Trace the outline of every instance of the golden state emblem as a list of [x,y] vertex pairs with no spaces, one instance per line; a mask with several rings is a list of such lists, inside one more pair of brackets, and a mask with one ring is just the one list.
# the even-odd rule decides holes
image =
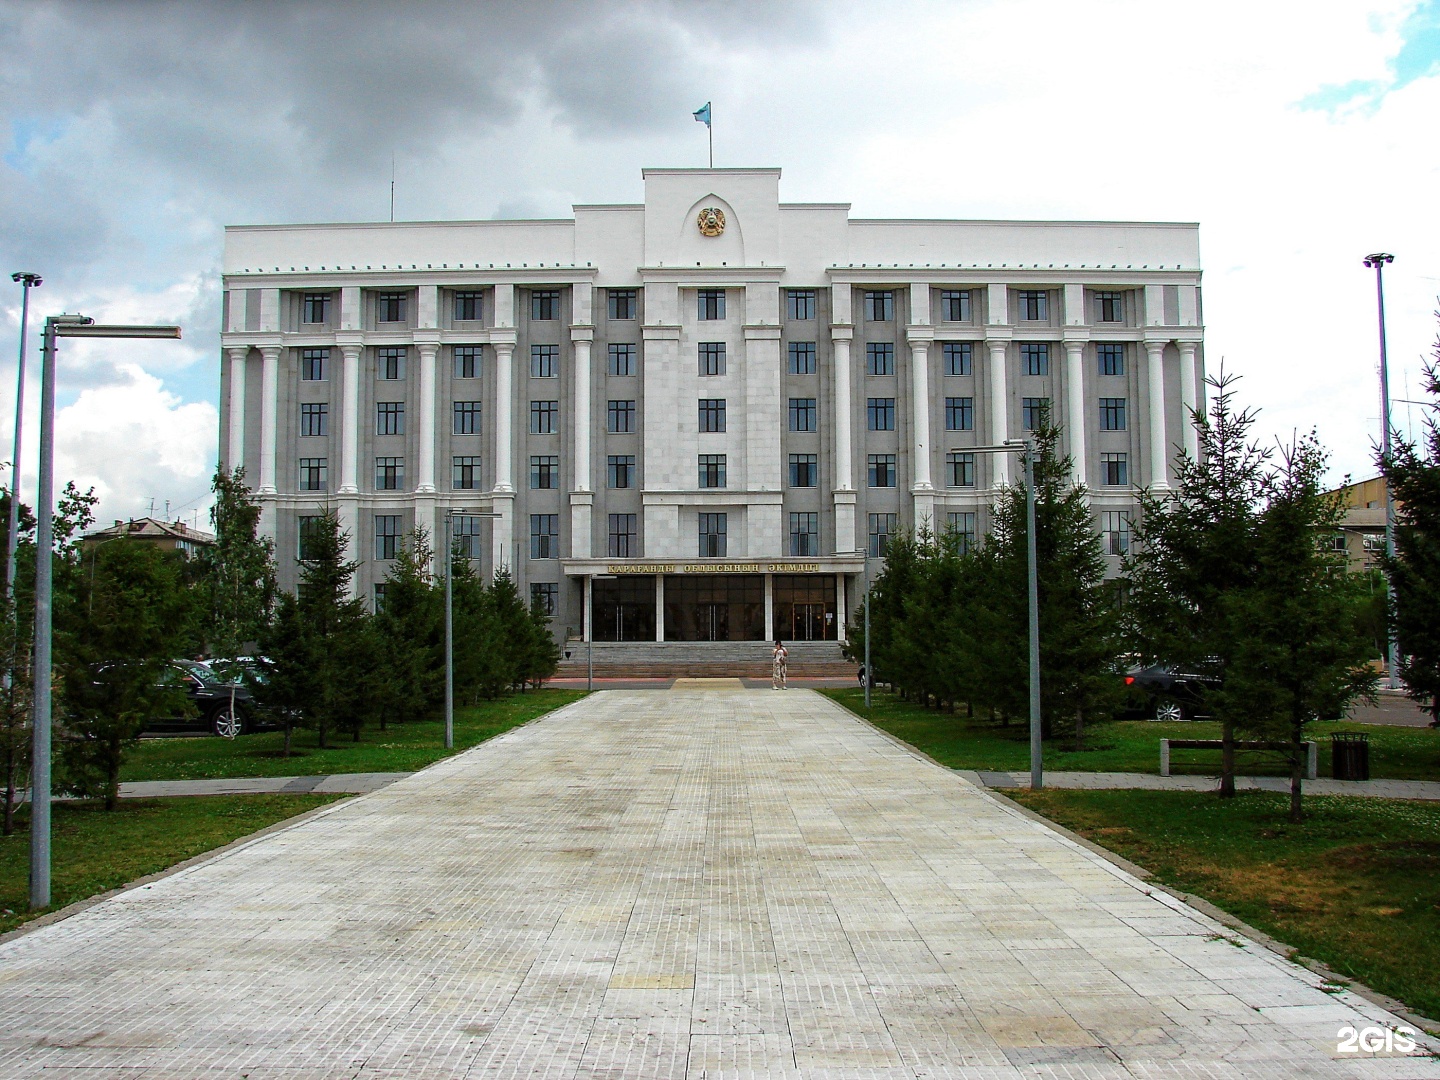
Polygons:
[[725,230],[726,220],[723,211],[716,207],[705,207],[698,213],[697,224],[700,232],[707,237],[719,236]]

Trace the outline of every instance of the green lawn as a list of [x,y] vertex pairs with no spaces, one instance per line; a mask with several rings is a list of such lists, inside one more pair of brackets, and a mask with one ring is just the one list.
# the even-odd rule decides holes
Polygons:
[[[121,801],[118,810],[107,814],[99,802],[56,802],[52,809],[52,907],[49,911],[115,888],[225,844],[290,817],[345,796],[325,794],[254,794]],[[0,933],[45,912],[28,910],[28,864],[30,839],[27,806],[20,816],[21,827],[12,836],[0,837]]]
[[[905,702],[886,691],[872,691],[872,710],[866,714],[862,688],[820,691],[949,767],[1003,771],[1026,771],[1029,767],[1028,726],[1020,722],[1005,728],[981,718],[967,719],[962,710],[953,715]],[[1045,768],[1058,771],[1158,773],[1160,738],[1219,739],[1220,724],[1206,721],[1171,723],[1136,720],[1098,723],[1087,727],[1085,751],[1069,750],[1069,735],[1047,743],[1044,752]],[[1319,776],[1330,776],[1330,731],[1365,731],[1370,735],[1371,778],[1440,780],[1440,730],[1337,722],[1317,722],[1309,726],[1310,737],[1319,742]],[[1216,775],[1219,769],[1219,751],[1172,751],[1172,772]],[[1238,767],[1241,775],[1288,775],[1288,767],[1276,753],[1241,752]]]
[[319,749],[313,732],[295,731],[290,757],[282,757],[283,733],[273,731],[241,736],[232,741],[214,737],[145,739],[130,752],[121,781],[134,781],[414,771],[585,696],[582,690],[540,689],[455,711],[454,751],[444,750],[442,719],[393,726],[383,732],[368,727],[357,744],[350,736],[330,734],[328,749]]
[[1440,1019],[1440,855],[1440,804],[1353,797],[1306,796],[1304,824],[1287,824],[1288,795],[1251,791],[1226,801],[1208,793],[1137,791],[1084,791],[1051,789],[1031,794],[1027,789],[1005,794],[1152,872],[1160,882],[1200,896],[1338,972],[1399,1000],[1421,1014]]

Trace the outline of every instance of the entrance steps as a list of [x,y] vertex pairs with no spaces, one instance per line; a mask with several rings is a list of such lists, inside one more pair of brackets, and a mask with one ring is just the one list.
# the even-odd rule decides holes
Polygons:
[[[594,675],[607,678],[644,678],[769,677],[773,647],[772,642],[594,642]],[[789,676],[796,678],[856,677],[855,665],[843,658],[838,641],[794,642],[787,641]],[[587,671],[587,644],[573,639],[564,643],[557,678],[585,678]]]

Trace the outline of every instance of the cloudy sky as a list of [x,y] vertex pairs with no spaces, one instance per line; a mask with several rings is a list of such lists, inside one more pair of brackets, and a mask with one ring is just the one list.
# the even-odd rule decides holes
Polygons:
[[[199,519],[217,450],[219,258],[226,223],[386,219],[394,155],[397,219],[567,215],[572,202],[640,201],[642,166],[704,166],[706,132],[689,114],[713,99],[717,165],[781,165],[786,201],[851,201],[855,216],[1141,219],[1200,221],[1209,367],[1239,372],[1242,402],[1259,408],[1265,438],[1318,427],[1336,474],[1367,475],[1378,422],[1374,278],[1360,260],[1375,249],[1396,253],[1386,279],[1394,396],[1418,398],[1418,367],[1433,345],[1440,280],[1440,138],[1440,0],[1212,0],[1204,4],[1076,0],[909,2],[636,0],[488,3],[250,0],[246,3],[0,0],[0,109],[5,114],[0,182],[0,418],[12,416],[20,294],[7,275],[22,268],[45,275],[31,316],[78,310],[104,321],[179,321],[184,343],[67,343],[63,356],[57,475],[97,487],[102,520],[156,510]],[[1417,423],[1424,410],[1398,404],[1397,425]],[[33,486],[33,438],[22,480]]]

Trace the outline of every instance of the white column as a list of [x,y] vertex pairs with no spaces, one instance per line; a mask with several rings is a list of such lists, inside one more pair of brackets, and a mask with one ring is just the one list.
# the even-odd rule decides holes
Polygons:
[[766,573],[763,577],[763,585],[764,635],[766,641],[774,641],[776,636],[775,632],[774,609],[774,575]]
[[419,441],[416,492],[431,493],[436,492],[435,477],[436,420],[436,367],[439,344],[431,342],[417,343],[420,363],[419,408]]
[[592,641],[593,625],[593,579],[592,575],[586,575],[583,580],[583,607],[582,642],[588,642]]
[[836,603],[837,641],[843,644],[847,641],[846,622],[847,618],[846,597],[846,576],[842,573],[835,575],[836,587]]
[[228,447],[226,468],[232,470],[245,466],[244,451],[246,380],[246,367],[249,346],[226,349],[230,364],[229,377]]
[[656,642],[663,642],[665,638],[665,615],[664,578],[663,574],[656,574],[655,579],[655,593],[656,615],[655,626]]
[[1198,405],[1197,341],[1179,340],[1177,344],[1180,354],[1181,399],[1183,415],[1183,443],[1185,451],[1192,460],[1198,459],[1198,434],[1193,423],[1192,416]]
[[1167,456],[1168,444],[1166,432],[1163,360],[1165,341],[1144,341],[1147,357],[1147,406],[1149,418],[1149,484],[1156,489],[1168,487]]
[[278,362],[280,351],[278,346],[261,346],[262,364],[261,442],[260,480],[259,493],[276,494],[277,413],[278,403]]
[[1085,485],[1088,472],[1083,358],[1084,342],[1067,340],[1063,343],[1065,350],[1066,423],[1070,452],[1074,460],[1073,471],[1074,482],[1079,485]]
[[344,345],[342,349],[342,406],[340,419],[341,431],[341,448],[340,493],[353,494],[358,492],[358,463],[360,426],[362,422],[359,413],[359,383],[362,348],[358,345]]
[[922,338],[910,340],[912,385],[911,390],[911,422],[913,453],[913,491],[932,491],[931,464],[929,355],[930,340]]
[[591,360],[593,327],[571,327],[574,352],[574,399],[572,424],[574,433],[574,490],[582,492],[592,491],[591,430],[592,419],[591,396],[592,387]]
[[834,489],[842,491],[853,490],[851,429],[853,417],[851,402],[851,348],[853,329],[849,327],[832,329],[835,414],[834,419]]
[[512,449],[513,441],[512,420],[514,411],[513,392],[513,356],[515,345],[514,341],[497,341],[494,346],[496,355],[496,399],[494,412],[495,420],[495,478],[494,491],[514,491],[512,465]]
[[[990,394],[990,443],[999,446],[1008,439],[1008,392],[1006,358],[1008,339],[986,339],[989,356],[987,378]],[[987,456],[990,460],[994,485],[1008,484],[1010,472],[1009,454],[992,454]]]

